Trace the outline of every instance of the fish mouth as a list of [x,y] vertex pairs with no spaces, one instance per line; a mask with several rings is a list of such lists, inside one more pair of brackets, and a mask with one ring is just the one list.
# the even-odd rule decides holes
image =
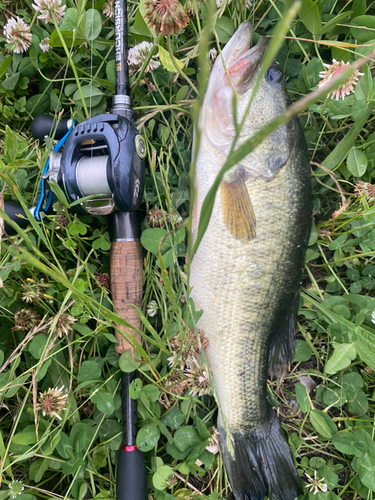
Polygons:
[[222,54],[226,67],[230,66],[238,60],[249,51],[251,43],[252,36],[254,31],[254,26],[249,22],[243,22],[239,27],[226,45],[222,51]]
[[[220,148],[223,146],[223,141],[227,144],[232,143],[232,129],[221,125],[228,121],[228,113],[231,113],[232,95],[234,90],[238,96],[244,95],[251,87],[252,83],[267,49],[267,38],[260,38],[257,44],[251,47],[251,40],[255,27],[249,22],[244,22],[239,27],[217,58],[211,72],[200,117],[200,124],[201,130],[205,129],[205,134],[209,139],[211,143]],[[211,133],[215,130],[221,133]]]
[[262,61],[268,46],[268,42],[265,37],[261,37],[256,45],[251,48],[251,41],[254,30],[254,26],[248,22],[244,22],[239,27],[231,39],[225,47],[222,53],[227,72],[235,88],[241,91],[241,88],[246,87],[250,82],[256,73]]

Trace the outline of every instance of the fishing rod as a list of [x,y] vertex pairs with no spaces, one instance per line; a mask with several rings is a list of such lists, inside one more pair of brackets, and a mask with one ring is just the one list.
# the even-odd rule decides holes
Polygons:
[[[116,349],[119,354],[129,350],[133,353],[135,344],[142,342],[139,333],[141,322],[134,305],[140,308],[142,304],[143,274],[142,248],[140,241],[140,225],[135,212],[142,200],[144,184],[146,148],[142,138],[134,125],[129,89],[127,58],[127,17],[126,0],[115,0],[115,52],[116,84],[112,110],[110,114],[101,114],[74,126],[71,120],[63,120],[56,124],[51,117],[44,115],[35,118],[31,126],[32,135],[36,138],[42,140],[51,135],[60,140],[50,155],[43,173],[41,184],[41,194],[32,215],[39,221],[44,213],[49,213],[52,207],[53,191],[46,195],[45,180],[55,181],[64,192],[71,203],[76,202],[71,210],[77,214],[110,215],[111,247],[110,256],[111,294],[115,310],[132,328],[115,325],[118,345]],[[134,377],[134,372],[121,374],[123,437],[118,457],[116,484],[116,500],[148,500],[146,472],[143,453],[136,447],[137,421],[137,403],[129,397],[129,387]],[[28,222],[16,216],[23,213],[18,204],[11,201],[5,201],[5,212],[23,227]],[[5,231],[10,231],[6,224]]]

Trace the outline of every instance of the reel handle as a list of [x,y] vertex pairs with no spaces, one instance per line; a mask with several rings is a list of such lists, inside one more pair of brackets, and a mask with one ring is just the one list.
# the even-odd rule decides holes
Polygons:
[[[29,225],[29,221],[21,205],[11,200],[4,200],[4,211],[12,221],[16,222],[23,230]],[[10,236],[16,234],[16,231],[4,220],[4,229],[6,233]],[[19,217],[20,214],[23,217]]]
[[40,143],[44,141],[46,137],[53,136],[57,140],[62,139],[72,125],[72,120],[70,119],[61,120],[57,122],[54,118],[49,115],[40,115],[33,119],[31,126],[31,133],[34,138],[39,139]]

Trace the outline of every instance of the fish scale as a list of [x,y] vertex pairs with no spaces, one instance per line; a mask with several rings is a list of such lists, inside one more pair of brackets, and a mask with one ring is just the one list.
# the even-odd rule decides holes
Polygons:
[[[250,154],[226,173],[217,193],[209,224],[191,264],[189,283],[196,310],[204,310],[197,326],[210,342],[205,351],[219,408],[218,427],[224,461],[236,500],[262,500],[266,495],[272,500],[292,500],[302,491],[285,436],[267,399],[267,375],[281,373],[293,356],[296,312],[302,263],[311,224],[311,211],[309,165],[306,145],[298,120],[292,120],[272,134]],[[196,204],[194,208],[193,233],[195,238],[203,202],[226,159],[234,136],[232,87],[223,71],[223,62],[218,57],[211,73],[200,117],[201,138],[196,167]],[[252,89],[265,49],[264,41],[247,51],[252,28],[248,23],[243,23],[223,51],[223,57],[234,80],[237,93],[237,116],[243,117],[252,93]],[[260,127],[285,110],[289,102],[280,70],[272,65],[260,85],[245,121],[241,143],[255,133]]]

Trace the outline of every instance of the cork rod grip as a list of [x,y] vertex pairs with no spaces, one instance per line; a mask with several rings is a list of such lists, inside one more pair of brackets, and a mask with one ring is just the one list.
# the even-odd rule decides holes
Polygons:
[[[139,331],[142,323],[134,307],[130,306],[131,303],[141,309],[142,302],[142,282],[143,272],[142,247],[140,241],[112,241],[110,257],[111,281],[111,294],[115,309],[120,316],[131,325]],[[133,350],[131,344],[118,332],[116,332],[116,337],[120,345],[116,349],[119,354],[127,350]],[[117,324],[116,328],[125,332],[127,336],[133,336],[137,342],[141,342],[140,335],[132,329],[123,327]]]

